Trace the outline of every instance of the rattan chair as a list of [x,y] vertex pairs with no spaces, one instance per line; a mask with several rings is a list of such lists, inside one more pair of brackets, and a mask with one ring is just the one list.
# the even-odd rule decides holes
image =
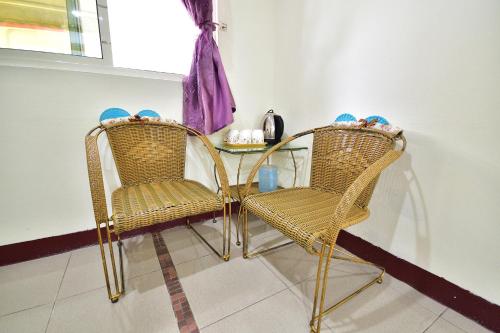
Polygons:
[[[313,134],[313,145],[310,183],[309,187],[292,188],[264,193],[247,195],[243,201],[243,255],[246,259],[292,243],[298,244],[311,254],[319,256],[312,315],[310,323],[311,332],[320,332],[322,317],[375,283],[382,283],[384,269],[380,267],[380,275],[334,305],[324,310],[329,267],[332,257],[360,264],[376,265],[344,252],[342,256],[334,255],[334,247],[340,230],[365,220],[369,215],[368,205],[379,176],[383,170],[400,157],[406,145],[405,137],[400,133],[393,135],[376,129],[363,127],[356,128],[336,125],[316,129],[297,134],[283,141],[261,157],[250,173],[244,193],[248,193],[260,165],[275,151],[291,141],[308,134]],[[257,216],[292,240],[288,243],[252,253],[248,252],[249,237],[248,226],[248,212]],[[403,143],[396,150],[396,143],[399,139]]]
[[[230,226],[231,210],[229,188],[226,172],[221,159],[207,138],[193,129],[174,123],[168,123],[140,120],[95,127],[85,137],[88,170],[94,213],[97,226],[97,234],[109,299],[115,303],[125,291],[124,283],[121,234],[124,232],[186,217],[186,224],[220,257],[227,261],[230,256]],[[217,195],[198,182],[184,179],[187,138],[188,134],[201,140],[215,164],[221,186],[221,194]],[[98,138],[101,133],[106,133],[113,155],[115,163],[122,186],[114,191],[111,196],[112,216],[108,215],[98,145]],[[223,210],[222,252],[216,251],[189,222],[189,216]],[[110,282],[101,228],[105,229],[116,292],[111,291]],[[112,243],[112,232],[117,236],[119,253],[121,285],[119,285]]]

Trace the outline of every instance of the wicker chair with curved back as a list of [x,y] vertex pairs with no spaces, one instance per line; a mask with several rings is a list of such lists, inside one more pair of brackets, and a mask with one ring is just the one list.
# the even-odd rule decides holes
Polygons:
[[[275,146],[261,157],[250,173],[244,193],[247,193],[260,166],[272,153],[291,141],[308,134],[313,134],[313,146],[311,166],[310,186],[285,189],[271,192],[247,195],[242,203],[243,215],[243,256],[249,258],[294,242],[304,248],[308,253],[319,256],[313,311],[310,324],[311,332],[320,332],[322,317],[330,312],[376,282],[381,283],[385,269],[380,267],[380,275],[331,307],[324,309],[329,266],[332,258],[342,259],[361,264],[375,265],[345,252],[343,256],[334,255],[334,247],[340,230],[367,219],[369,215],[368,205],[378,179],[382,171],[402,155],[407,142],[401,132],[394,135],[373,128],[336,125],[309,130],[290,137]],[[292,240],[288,243],[252,253],[248,252],[249,237],[248,226],[248,212],[254,214]],[[402,141],[401,149],[396,148],[396,141]]]
[[[141,120],[96,127],[85,136],[87,162],[91,193],[99,243],[108,295],[111,302],[116,302],[124,292],[124,284],[121,234],[124,232],[182,218],[187,218],[187,225],[215,252],[226,261],[230,258],[230,222],[231,212],[229,188],[226,172],[221,159],[207,138],[193,129],[174,123],[152,122]],[[185,179],[185,166],[187,138],[189,134],[201,140],[214,162],[221,184],[221,195],[217,195],[198,182]],[[108,215],[98,144],[98,138],[101,133],[106,133],[113,155],[115,163],[122,186],[115,190],[111,196],[112,216]],[[223,210],[222,253],[216,250],[189,224],[189,216]],[[105,229],[116,292],[111,291],[110,282],[101,228]],[[121,285],[119,285],[111,237],[112,232],[116,235],[118,242]]]

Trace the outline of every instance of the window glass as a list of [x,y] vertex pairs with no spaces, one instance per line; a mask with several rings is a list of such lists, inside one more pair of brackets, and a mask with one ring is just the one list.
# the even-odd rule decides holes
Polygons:
[[180,0],[108,0],[108,13],[114,66],[137,69],[180,74],[188,73],[191,64],[195,41],[200,32]]
[[0,48],[27,50],[49,52],[99,58],[102,57],[96,1],[92,0],[10,0],[8,1],[0,1]]

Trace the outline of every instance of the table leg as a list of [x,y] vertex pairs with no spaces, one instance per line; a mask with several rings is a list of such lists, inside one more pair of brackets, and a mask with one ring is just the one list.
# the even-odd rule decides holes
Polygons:
[[236,186],[238,196],[238,200],[240,204],[240,207],[237,220],[236,221],[236,234],[237,238],[236,243],[237,246],[241,245],[240,239],[239,236],[240,223],[241,211],[241,207],[242,199],[240,191],[240,184],[239,179],[240,181],[240,176],[243,159],[245,155],[246,154],[241,154],[237,172],[237,188]]
[[293,151],[291,149],[290,152],[292,159],[294,167],[294,177],[293,186],[294,188],[296,184],[297,172],[297,166]]
[[[214,164],[214,169],[213,167],[214,172],[214,176],[217,187],[217,193],[218,195],[221,190],[221,187],[219,182],[218,179],[217,175],[217,171],[215,163]],[[211,222],[216,223],[217,221],[215,215],[215,211],[213,214],[213,221]],[[218,151],[219,156],[220,155],[220,151]]]

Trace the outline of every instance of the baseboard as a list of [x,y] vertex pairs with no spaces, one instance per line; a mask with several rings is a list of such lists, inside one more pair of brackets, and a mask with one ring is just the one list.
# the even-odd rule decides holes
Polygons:
[[[500,306],[492,303],[452,283],[390,253],[360,238],[345,231],[342,231],[337,241],[339,245],[358,256],[384,267],[389,274],[413,287],[413,288],[495,332],[500,332]],[[19,243],[0,246],[0,266],[12,264],[56,254],[92,245],[97,244],[96,233],[94,229],[79,232]],[[146,233],[156,232],[184,224],[185,218],[165,223],[124,233],[122,238],[126,238]],[[190,219],[193,223],[210,219],[215,215],[220,217],[223,212],[215,212],[196,216]],[[238,207],[235,202],[231,211],[237,212]]]
[[358,256],[368,261],[372,262],[385,268],[390,275],[406,283],[422,293],[448,307],[477,322],[483,326],[495,332],[500,332],[500,306],[492,303],[450,282],[390,253],[360,238],[345,231],[342,231],[337,241],[337,244]]

